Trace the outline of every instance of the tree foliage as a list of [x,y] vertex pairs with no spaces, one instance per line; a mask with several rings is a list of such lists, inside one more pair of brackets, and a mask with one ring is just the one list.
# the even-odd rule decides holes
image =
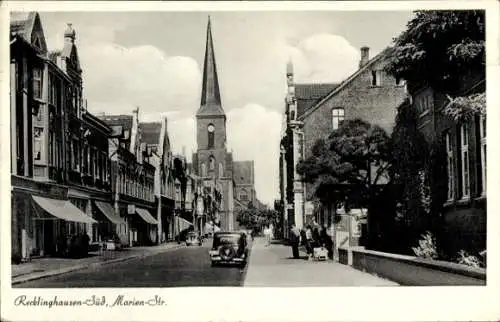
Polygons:
[[[390,153],[389,135],[381,128],[359,119],[344,121],[340,128],[332,132],[328,138],[317,140],[312,149],[312,155],[298,164],[297,169],[298,173],[303,176],[304,181],[313,184],[314,195],[324,203],[334,203],[348,207],[353,204],[365,206],[373,193],[372,187],[379,183],[388,170]],[[373,164],[377,170],[373,173],[371,172]]]
[[454,88],[463,75],[473,70],[484,72],[485,62],[485,10],[430,10],[428,11],[416,11],[414,17],[407,23],[407,29],[394,39],[392,58],[387,67],[388,72],[398,77],[403,78],[412,83],[425,83],[438,90],[446,92]]
[[237,220],[240,226],[245,227],[249,229],[259,229],[272,223],[276,224],[279,213],[272,209],[264,208],[266,209],[257,208],[249,204],[248,208],[239,209],[237,212]]

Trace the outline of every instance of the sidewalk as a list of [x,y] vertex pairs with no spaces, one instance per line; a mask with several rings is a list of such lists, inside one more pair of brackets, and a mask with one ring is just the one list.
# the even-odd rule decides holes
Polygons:
[[11,265],[12,285],[22,283],[33,280],[49,277],[63,274],[92,267],[97,267],[118,262],[155,255],[171,249],[181,248],[184,244],[178,244],[175,242],[170,242],[162,245],[146,247],[136,247],[125,249],[121,251],[110,251],[103,253],[95,252],[89,253],[89,256],[81,259],[57,258],[43,258],[35,259],[30,262],[17,265]]
[[283,245],[273,244],[266,248],[264,239],[260,238],[254,240],[247,271],[244,286],[273,287],[287,287],[294,286],[298,287],[343,286],[397,286],[397,283],[380,278],[370,274],[359,271],[349,266],[343,265],[337,262],[329,261],[320,262],[312,261],[308,261],[305,253],[301,252],[301,259],[293,259],[291,248]]

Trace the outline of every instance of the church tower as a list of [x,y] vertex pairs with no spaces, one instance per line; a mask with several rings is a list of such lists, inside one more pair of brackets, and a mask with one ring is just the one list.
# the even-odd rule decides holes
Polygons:
[[197,174],[204,179],[205,186],[215,187],[222,192],[222,197],[221,208],[219,212],[220,228],[224,230],[233,230],[235,225],[233,213],[233,190],[232,169],[233,167],[232,154],[227,152],[226,143],[227,138],[226,133],[226,116],[222,104],[219,86],[211,27],[210,16],[208,20],[206,39],[206,46],[203,71],[202,88],[200,107],[196,113],[197,137],[197,153],[195,154]]

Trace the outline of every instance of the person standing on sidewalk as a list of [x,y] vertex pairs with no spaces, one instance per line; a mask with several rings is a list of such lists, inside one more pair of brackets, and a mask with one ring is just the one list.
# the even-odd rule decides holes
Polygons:
[[332,238],[328,235],[326,227],[322,227],[320,234],[321,244],[323,244],[326,249],[327,249],[328,253],[328,258],[331,260],[333,260],[333,242]]
[[292,225],[291,229],[290,240],[290,244],[292,248],[292,252],[294,260],[299,258],[299,248],[300,236],[300,232],[298,228],[294,225]]

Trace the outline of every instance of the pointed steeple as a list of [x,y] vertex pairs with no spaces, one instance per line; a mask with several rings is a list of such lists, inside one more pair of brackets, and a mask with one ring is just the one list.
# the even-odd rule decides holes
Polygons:
[[206,46],[202,85],[201,106],[197,113],[199,116],[203,115],[208,116],[208,115],[212,116],[225,115],[224,111],[222,107],[219,87],[216,64],[214,50],[211,28],[211,21],[209,16],[208,20],[206,42]]

